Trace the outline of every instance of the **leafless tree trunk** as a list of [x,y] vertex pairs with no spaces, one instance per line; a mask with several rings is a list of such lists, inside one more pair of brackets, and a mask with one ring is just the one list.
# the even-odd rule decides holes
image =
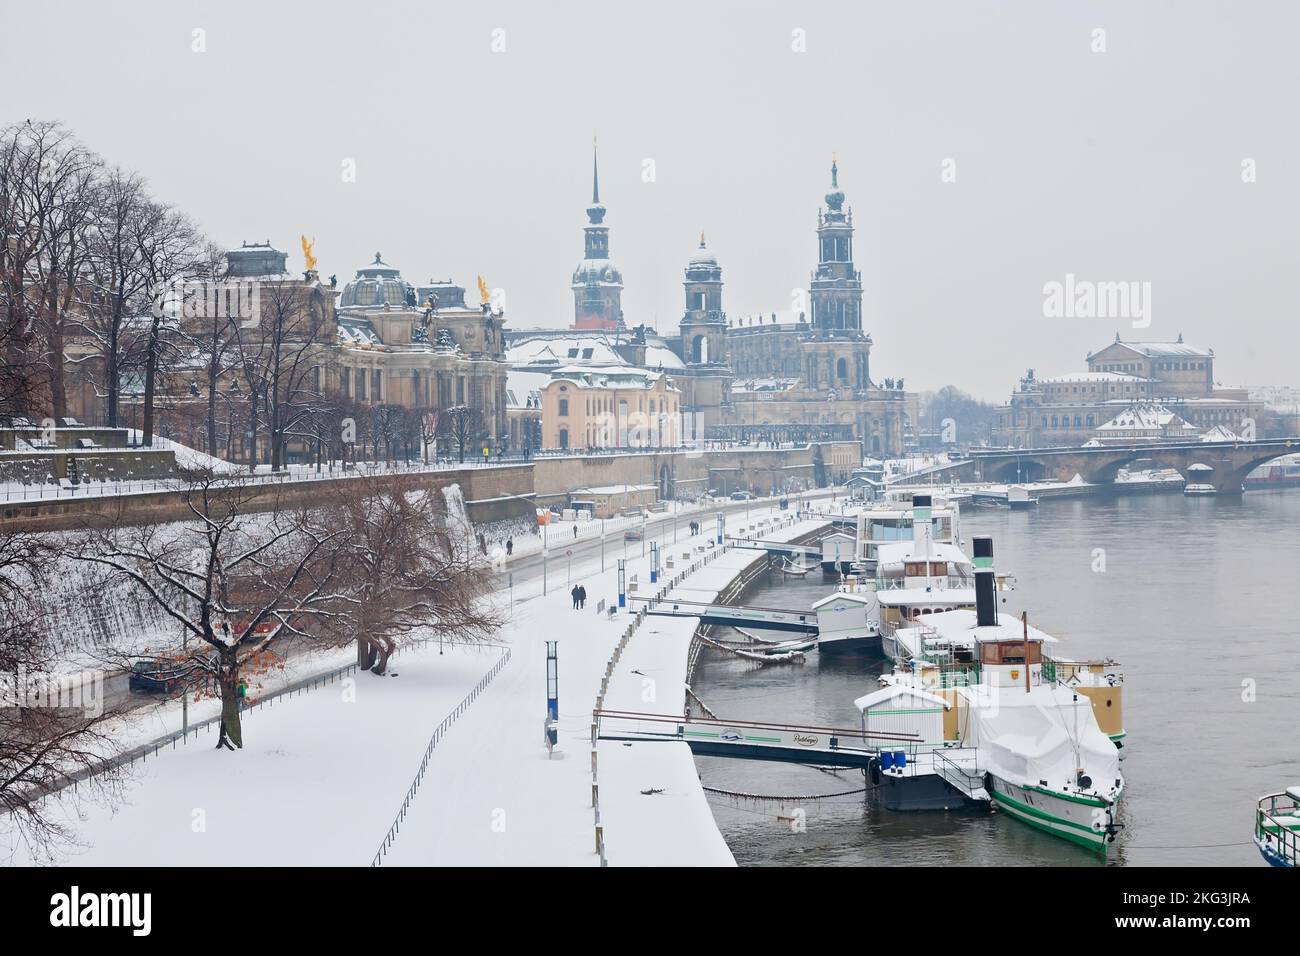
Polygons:
[[468,643],[486,640],[502,623],[491,597],[489,571],[463,529],[448,522],[442,495],[433,490],[404,491],[381,479],[357,478],[337,485],[331,505],[331,524],[347,530],[346,587],[352,609],[350,623],[357,642],[359,667],[380,675],[385,674],[391,657],[403,639],[440,637],[453,642]]
[[90,769],[101,770],[82,784],[93,791],[111,795],[116,792],[119,774],[102,768],[117,748],[105,732],[105,723],[117,713],[104,705],[101,677],[96,688],[95,674],[53,677],[59,656],[58,635],[51,634],[45,597],[56,554],[48,541],[26,532],[0,532],[0,828],[15,833],[35,860],[45,861],[57,845],[70,841],[72,836],[45,797],[64,786],[73,774]]
[[178,623],[183,632],[196,639],[198,649],[183,660],[189,673],[206,676],[217,684],[223,709],[217,748],[242,748],[240,707],[243,697],[241,680],[248,665],[258,663],[291,636],[324,647],[351,638],[337,628],[345,612],[346,595],[337,589],[345,531],[322,528],[308,513],[281,511],[268,515],[249,515],[246,502],[253,489],[240,479],[197,474],[184,494],[193,519],[181,525],[118,526],[98,535],[75,555],[80,560],[109,567],[132,582],[140,593]]

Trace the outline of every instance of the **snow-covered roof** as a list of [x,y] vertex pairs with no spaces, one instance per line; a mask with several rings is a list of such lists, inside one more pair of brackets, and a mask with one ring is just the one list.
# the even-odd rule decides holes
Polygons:
[[1104,382],[1134,383],[1150,382],[1154,380],[1131,374],[1115,372],[1077,372],[1037,379],[1038,384],[1080,384]]
[[1212,349],[1204,349],[1184,344],[1181,340],[1173,343],[1159,342],[1140,342],[1120,341],[1115,343],[1147,357],[1212,357],[1214,353]]
[[1199,440],[1203,442],[1232,441],[1240,441],[1241,437],[1225,426],[1221,424],[1217,424],[1206,431],[1199,436]]
[[347,345],[383,345],[382,339],[368,320],[350,317],[340,317],[338,324],[338,336],[340,343]]
[[530,339],[511,345],[507,351],[507,361],[513,365],[544,364],[568,365],[577,363],[604,364],[619,364],[622,360],[618,353],[606,342],[598,338],[583,336],[576,336],[572,338]]
[[952,704],[943,697],[904,683],[895,683],[855,699],[854,704],[861,712],[879,704],[894,700],[904,696],[941,706],[945,709],[950,709]]
[[1106,423],[1098,427],[1098,431],[1110,433],[1128,431],[1151,430],[1160,430],[1172,425],[1177,426],[1186,424],[1174,412],[1162,405],[1147,403],[1143,403],[1128,407]]
[[677,354],[666,344],[656,344],[647,340],[645,366],[652,368],[657,368],[661,367],[666,370],[684,369],[685,365]]
[[[665,373],[629,365],[597,366],[576,365],[557,368],[551,374],[551,382],[561,381],[581,389],[593,388],[597,389],[612,388],[651,388],[661,379],[665,377]],[[678,390],[669,380],[668,385],[670,390]]]
[[923,561],[928,559],[932,562],[942,562],[966,565],[970,565],[971,561],[959,547],[954,544],[930,542],[927,548],[924,542],[906,541],[877,544],[877,557],[880,564],[900,564],[906,561]]
[[[976,626],[977,614],[975,610],[962,609],[922,617],[919,621],[934,629],[939,639],[958,642],[1014,640],[1022,640],[1024,635],[1024,626],[1020,618],[1012,615],[999,613],[997,625],[982,627]],[[1056,643],[1058,639],[1030,624],[1028,628],[1029,637],[1049,643]]]
[[[963,588],[932,588],[928,590],[922,587],[885,589],[876,591],[876,598],[881,606],[897,607],[902,606],[949,605],[962,606],[975,604],[976,599],[973,587]],[[928,622],[928,616],[921,619]]]
[[861,592],[855,591],[837,591],[813,603],[812,609],[817,610],[837,600],[845,600],[866,605],[876,604],[874,594],[868,591]]

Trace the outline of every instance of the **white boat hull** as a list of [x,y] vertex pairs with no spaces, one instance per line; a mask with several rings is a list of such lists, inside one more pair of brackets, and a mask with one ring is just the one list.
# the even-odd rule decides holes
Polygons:
[[1014,784],[994,774],[989,774],[992,799],[1001,810],[1029,825],[1058,837],[1103,853],[1113,838],[1115,804],[1102,799],[1071,793],[1055,793],[1042,788]]

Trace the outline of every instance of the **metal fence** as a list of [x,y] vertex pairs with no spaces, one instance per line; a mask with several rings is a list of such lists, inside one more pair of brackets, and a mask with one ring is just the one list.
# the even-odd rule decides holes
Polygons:
[[381,866],[384,857],[395,841],[420,785],[429,771],[432,755],[437,745],[456,720],[465,712],[478,696],[507,665],[511,657],[511,649],[505,648],[503,655],[466,696],[443,720],[435,729],[429,741],[414,779],[406,794],[393,822],[370,863],[371,868]]
[[[51,789],[50,794],[70,786],[76,787],[79,782],[113,769],[130,766],[137,761],[144,761],[169,745],[174,749],[177,742],[186,743],[192,734],[196,739],[201,731],[208,732],[222,720],[220,713],[116,755],[104,759],[93,766],[87,767],[68,775],[61,786]],[[339,679],[356,671],[357,665],[353,663],[296,681],[280,689],[258,698],[244,712],[253,711],[263,706],[271,706],[279,698],[301,694]]]

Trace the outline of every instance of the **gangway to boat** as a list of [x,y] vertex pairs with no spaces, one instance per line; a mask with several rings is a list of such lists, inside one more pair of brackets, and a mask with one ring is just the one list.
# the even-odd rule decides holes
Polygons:
[[770,608],[733,606],[664,598],[653,598],[628,595],[631,601],[645,601],[647,615],[696,618],[703,624],[726,626],[741,626],[780,631],[810,634],[818,634],[817,616],[816,612]]
[[751,539],[737,536],[725,536],[725,543],[730,547],[766,551],[769,555],[774,556],[817,561],[821,561],[821,548],[817,546]]
[[895,751],[905,748],[912,736],[893,732],[887,735],[855,729],[780,724],[756,721],[725,721],[713,718],[606,710],[594,710],[593,723],[598,739],[616,741],[684,741],[695,755],[867,769],[883,750]]

